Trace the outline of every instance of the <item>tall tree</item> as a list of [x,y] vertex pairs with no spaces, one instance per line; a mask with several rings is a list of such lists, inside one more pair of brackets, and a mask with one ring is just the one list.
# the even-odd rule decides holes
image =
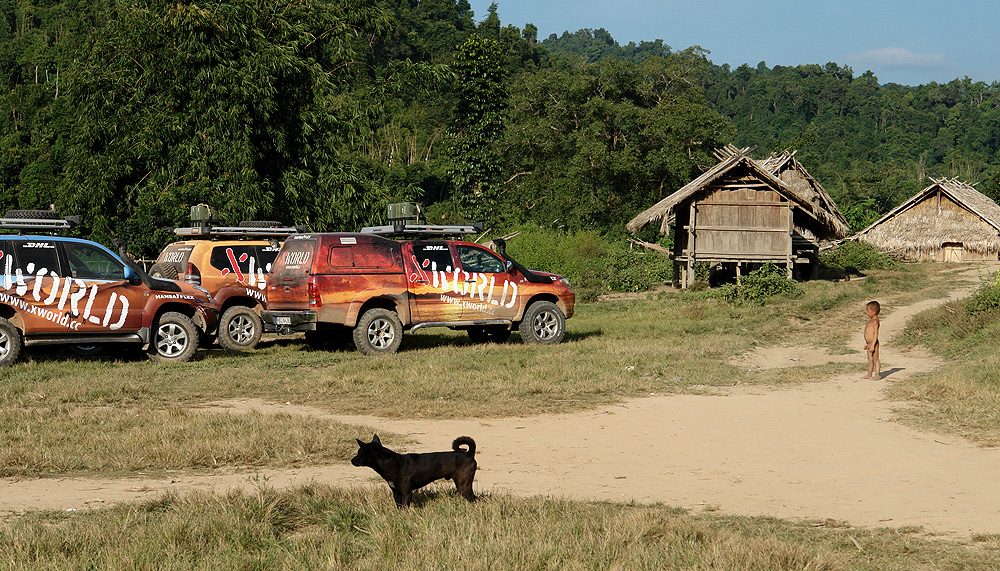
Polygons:
[[141,5],[119,2],[106,25],[96,34],[91,53],[77,73],[71,94],[79,115],[73,130],[73,157],[63,191],[64,200],[84,215],[96,236],[129,235],[146,252],[154,251],[164,237],[148,230],[183,223],[189,204],[208,202],[229,223],[251,218],[274,218],[321,228],[352,226],[369,218],[375,206],[384,203],[383,191],[337,154],[338,143],[356,135],[356,106],[339,98],[347,91],[356,67],[367,58],[369,38],[387,28],[388,14],[360,1],[306,1],[249,3],[236,0],[219,0],[197,3],[156,0]]
[[711,150],[727,143],[734,134],[730,123],[704,105],[700,85],[708,63],[700,49],[694,48],[662,58],[648,58],[641,64],[609,59],[593,65],[578,59],[556,61],[554,66],[520,74],[513,82],[509,118],[504,141],[504,205],[518,217],[548,224],[607,229],[620,228],[633,214],[685,184],[712,161]]
[[455,197],[463,213],[470,218],[492,220],[499,214],[496,210],[499,187],[501,160],[497,144],[502,135],[504,127],[503,113],[507,106],[507,92],[504,74],[505,59],[498,42],[473,34],[459,47],[454,66],[456,77],[455,90],[458,100],[454,116],[454,129],[451,140],[452,176]]

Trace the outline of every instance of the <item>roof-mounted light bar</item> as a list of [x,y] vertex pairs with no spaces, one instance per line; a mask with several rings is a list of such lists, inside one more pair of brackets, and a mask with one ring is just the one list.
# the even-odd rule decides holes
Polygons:
[[70,229],[80,224],[80,216],[68,216],[63,218],[53,218],[49,219],[35,218],[0,218],[0,229],[17,230],[30,230],[48,232]]
[[384,236],[427,235],[445,236],[446,235],[462,235],[477,234],[483,231],[483,222],[466,225],[424,225],[414,224],[400,225],[402,224],[363,227],[360,231],[360,233]]
[[196,227],[174,228],[173,231],[176,235],[188,237],[216,237],[229,236],[252,237],[276,237],[287,236],[299,233],[305,233],[309,232],[308,226],[262,228],[248,227],[226,227],[205,225]]

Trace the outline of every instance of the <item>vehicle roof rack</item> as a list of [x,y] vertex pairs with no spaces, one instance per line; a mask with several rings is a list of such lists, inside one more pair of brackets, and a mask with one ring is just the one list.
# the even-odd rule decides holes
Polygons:
[[285,226],[271,227],[230,227],[203,225],[198,226],[179,228],[174,228],[172,233],[181,236],[200,238],[211,238],[227,236],[252,237],[277,237],[309,232],[308,226],[289,227]]
[[465,225],[433,225],[411,224],[400,224],[364,227],[360,230],[360,233],[384,236],[427,236],[468,235],[482,233],[484,226],[482,222]]
[[16,218],[12,217],[0,218],[0,229],[21,231],[26,230],[55,233],[60,230],[70,229],[80,224],[80,216],[66,216],[68,217],[50,218]]

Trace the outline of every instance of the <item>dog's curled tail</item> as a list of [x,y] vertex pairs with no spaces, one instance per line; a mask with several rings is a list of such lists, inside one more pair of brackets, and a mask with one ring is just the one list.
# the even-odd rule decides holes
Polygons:
[[[476,445],[473,439],[467,436],[462,436],[455,439],[452,445],[455,452],[463,452],[471,457],[474,456],[476,449]],[[468,450],[466,451],[462,450],[459,446],[468,445]]]

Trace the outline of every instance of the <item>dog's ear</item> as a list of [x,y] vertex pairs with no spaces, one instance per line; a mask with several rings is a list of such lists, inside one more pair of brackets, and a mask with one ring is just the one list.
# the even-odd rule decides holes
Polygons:
[[373,436],[372,444],[377,444],[381,445],[381,443],[379,438],[376,433]]
[[362,442],[361,440],[356,438],[356,440],[359,446],[363,446],[367,443]]

